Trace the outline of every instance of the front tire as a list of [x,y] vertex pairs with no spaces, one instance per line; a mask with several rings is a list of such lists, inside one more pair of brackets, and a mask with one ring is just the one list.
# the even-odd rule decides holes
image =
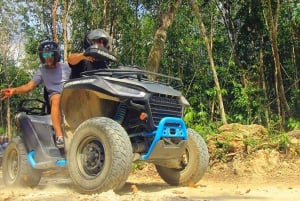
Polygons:
[[100,117],[98,118],[94,118],[87,120],[81,124],[75,132],[68,153],[68,166],[70,175],[78,191],[90,194],[103,192],[112,189],[117,190],[125,184],[131,169],[131,165],[133,156],[131,143],[128,134],[120,124],[106,117]]
[[197,132],[192,129],[188,129],[188,140],[187,145],[186,152],[180,160],[181,164],[181,168],[180,169],[164,167],[165,166],[155,165],[158,173],[163,180],[167,183],[171,185],[176,185],[176,186],[180,185],[184,186],[188,185],[195,184],[200,181],[207,169],[209,161],[209,157],[207,145],[201,136]]
[[40,181],[41,177],[41,172],[38,170],[32,168],[29,163],[27,159],[27,153],[23,142],[21,138],[17,137],[12,140],[8,145],[5,150],[3,158],[3,162],[2,166],[3,172],[3,179],[6,186],[15,186],[30,187],[34,187],[38,185]]

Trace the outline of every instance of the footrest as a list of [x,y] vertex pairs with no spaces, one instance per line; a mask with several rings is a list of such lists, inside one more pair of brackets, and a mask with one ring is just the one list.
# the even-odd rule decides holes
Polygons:
[[51,168],[60,167],[66,166],[67,162],[64,158],[58,157],[48,158],[48,160],[41,162],[36,162],[36,159],[35,161],[34,157],[36,153],[33,149],[32,151],[28,153],[27,158],[31,166],[36,169],[47,169]]

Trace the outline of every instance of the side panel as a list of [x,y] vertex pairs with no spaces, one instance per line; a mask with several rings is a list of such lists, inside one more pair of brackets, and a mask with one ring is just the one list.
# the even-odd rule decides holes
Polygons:
[[33,151],[35,152],[34,159],[36,168],[40,169],[44,169],[48,168],[55,167],[56,161],[62,158],[61,154],[59,150],[55,145],[53,137],[53,133],[50,125],[44,123],[39,123],[44,121],[42,116],[38,123],[31,120],[29,116],[22,114],[18,114],[17,118],[19,122],[19,127],[21,131],[23,141],[28,152],[29,153]]

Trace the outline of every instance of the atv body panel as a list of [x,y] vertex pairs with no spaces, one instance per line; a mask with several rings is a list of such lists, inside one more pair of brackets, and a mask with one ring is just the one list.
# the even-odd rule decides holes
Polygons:
[[[75,79],[68,81],[65,85],[62,95],[62,106],[65,116],[65,124],[67,132],[71,136],[79,125],[86,120],[95,117],[108,117],[113,119],[121,124],[127,132],[132,142],[133,152],[139,154],[134,160],[164,160],[172,158],[176,158],[184,152],[187,135],[185,124],[182,119],[184,108],[189,105],[185,98],[182,96],[181,92],[173,88],[168,84],[150,80],[146,78],[145,74],[150,72],[135,70],[122,70],[112,69],[110,70],[102,70],[91,72],[79,79]],[[173,141],[177,138],[177,142]],[[140,117],[144,115],[144,118]]]

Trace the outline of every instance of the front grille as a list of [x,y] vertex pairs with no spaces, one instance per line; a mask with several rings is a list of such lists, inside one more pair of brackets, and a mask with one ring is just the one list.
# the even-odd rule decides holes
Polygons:
[[150,99],[150,107],[153,121],[155,126],[157,126],[160,120],[164,117],[177,117],[181,118],[182,116],[182,106],[179,102],[178,97],[170,96],[163,94],[153,94],[151,98]]

